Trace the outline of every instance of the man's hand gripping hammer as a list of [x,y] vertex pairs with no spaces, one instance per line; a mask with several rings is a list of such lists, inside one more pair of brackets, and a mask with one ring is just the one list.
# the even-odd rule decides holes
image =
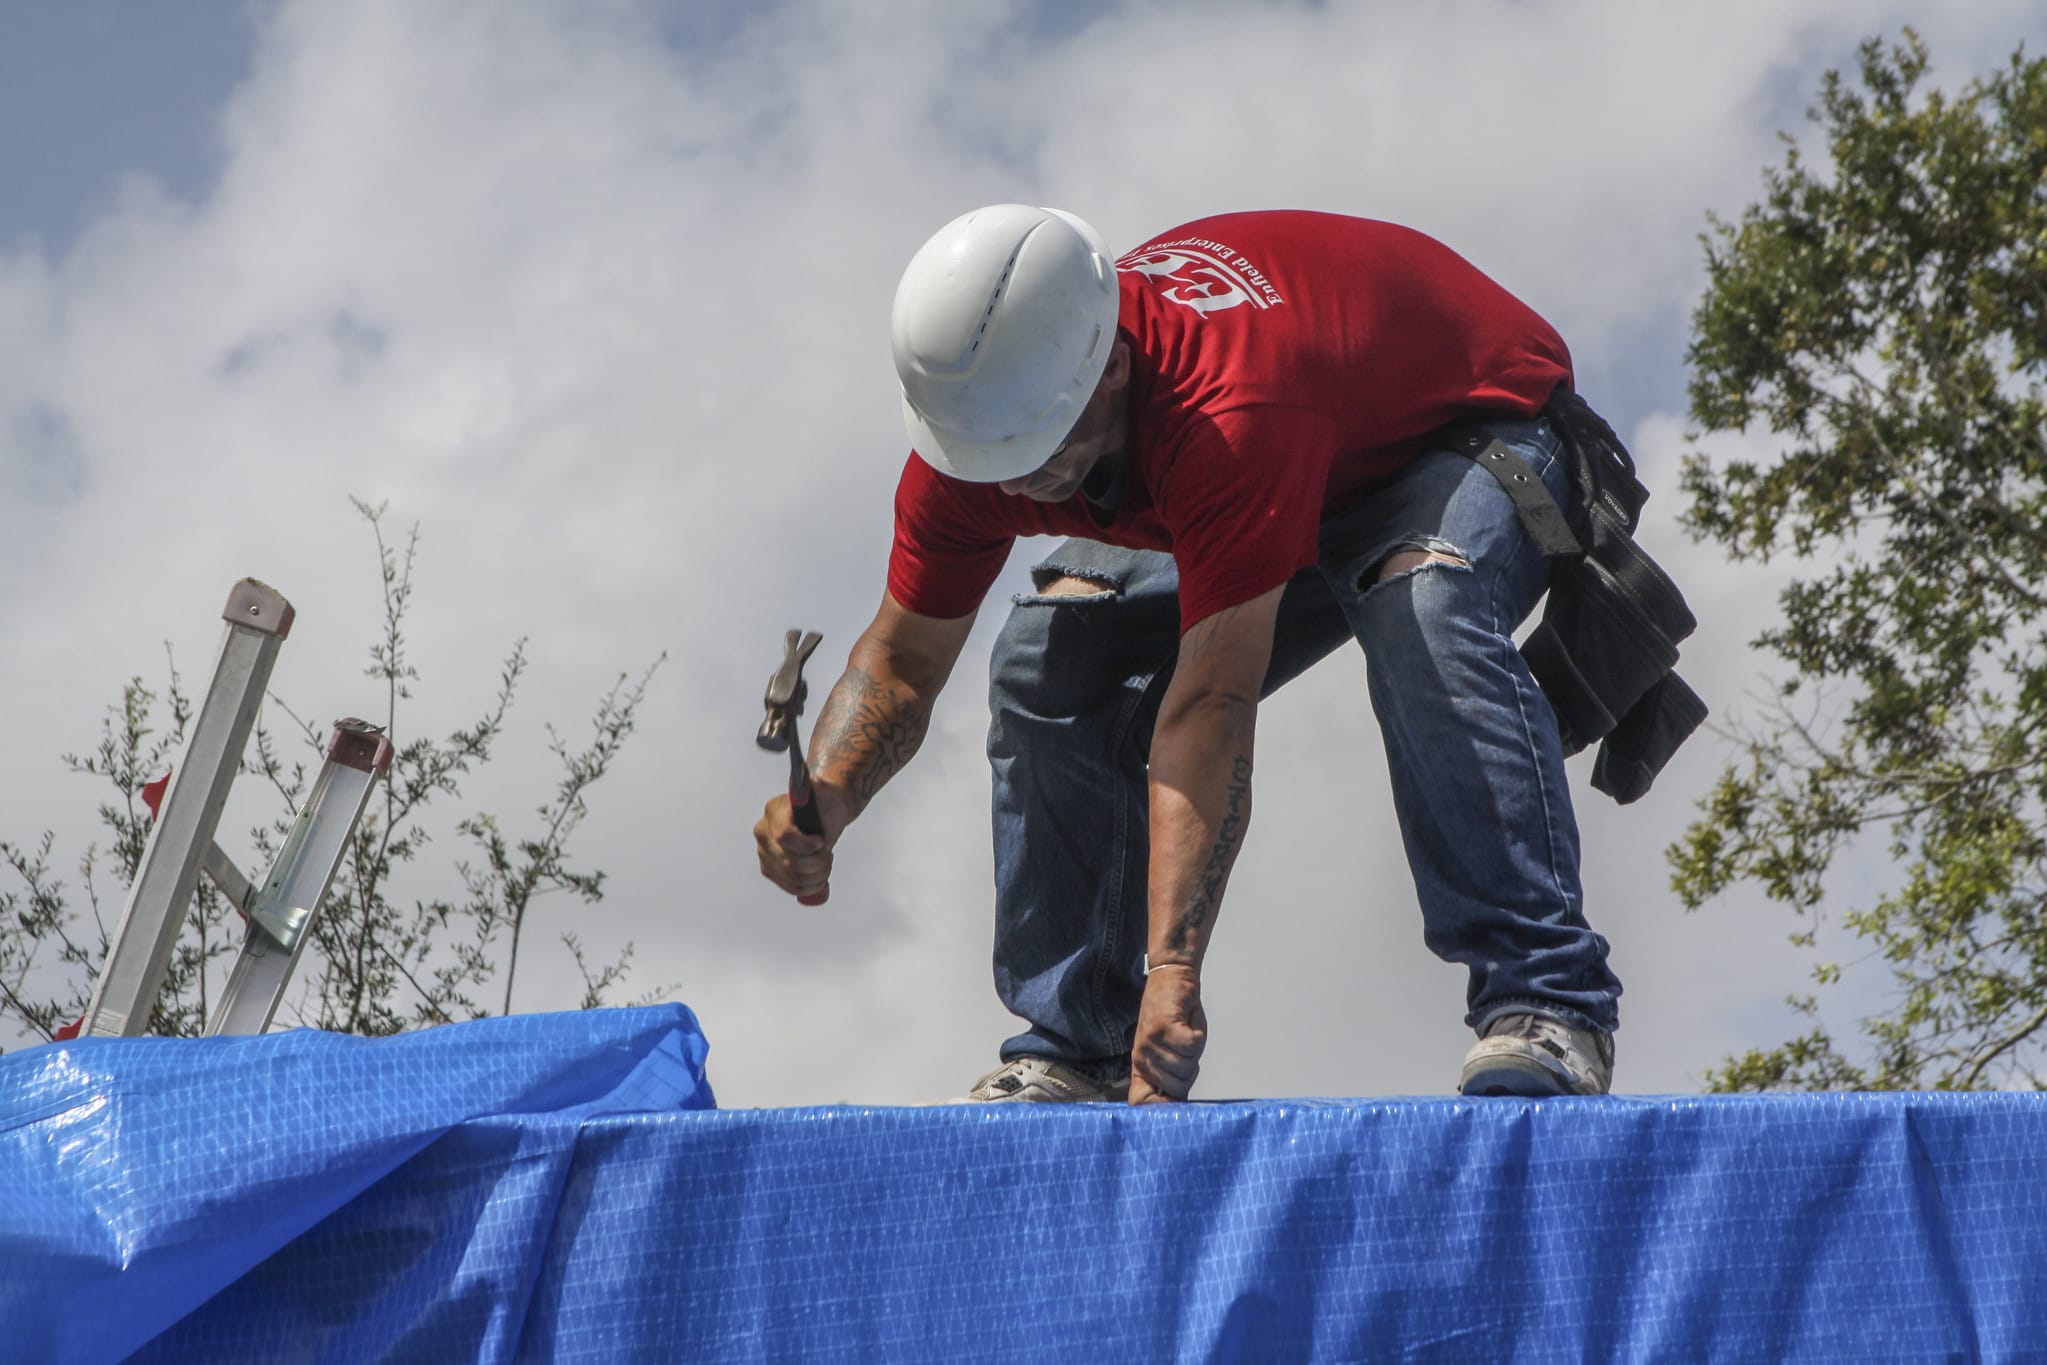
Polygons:
[[[770,752],[788,750],[790,768],[789,791],[793,820],[800,831],[817,836],[823,833],[822,823],[815,804],[810,774],[797,726],[808,692],[802,676],[803,667],[823,637],[817,632],[792,630],[786,631],[784,660],[768,682],[765,695],[766,714],[757,736],[757,744]],[[799,904],[823,904],[822,898],[801,897]]]

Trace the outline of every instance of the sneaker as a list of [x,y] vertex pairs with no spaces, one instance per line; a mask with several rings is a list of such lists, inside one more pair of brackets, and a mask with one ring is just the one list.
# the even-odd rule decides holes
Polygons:
[[1558,1095],[1601,1095],[1609,1092],[1614,1055],[1612,1034],[1576,1029],[1546,1016],[1529,1013],[1505,1013],[1492,1020],[1464,1061],[1459,1090],[1466,1096],[1511,1095],[1536,1097]]
[[962,1102],[1041,1102],[1064,1103],[1097,1102],[1122,1103],[1128,1101],[1129,1071],[1127,1061],[1089,1064],[1057,1062],[1033,1056],[1011,1059],[979,1079]]

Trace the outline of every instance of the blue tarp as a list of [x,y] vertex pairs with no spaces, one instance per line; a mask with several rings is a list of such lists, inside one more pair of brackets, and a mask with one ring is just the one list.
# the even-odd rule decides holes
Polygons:
[[674,1007],[479,1022],[374,1042],[301,1032],[244,1040],[93,1040],[0,1058],[0,1358],[44,1361],[161,1360],[1208,1360],[2022,1360],[2047,1356],[2047,1096],[2009,1094],[1507,1100],[1266,1101],[1157,1108],[1004,1106],[716,1111],[703,1079],[704,1041],[688,1011]]

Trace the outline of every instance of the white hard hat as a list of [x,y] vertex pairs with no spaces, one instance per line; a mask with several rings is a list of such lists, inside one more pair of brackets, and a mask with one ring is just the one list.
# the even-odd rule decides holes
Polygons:
[[894,297],[891,326],[894,361],[904,391],[904,420],[913,446],[933,467],[964,480],[989,483],[1026,475],[1046,462],[1074,425],[1099,381],[1116,337],[1119,295],[1113,263],[1094,229],[1073,215],[1049,208],[1004,204],[977,209],[953,220],[926,242],[910,261]]

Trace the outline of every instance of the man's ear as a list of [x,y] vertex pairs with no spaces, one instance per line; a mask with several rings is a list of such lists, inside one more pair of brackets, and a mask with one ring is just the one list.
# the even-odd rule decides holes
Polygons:
[[1128,384],[1131,370],[1130,346],[1127,340],[1119,333],[1106,364],[1101,384],[1112,392],[1121,390]]

